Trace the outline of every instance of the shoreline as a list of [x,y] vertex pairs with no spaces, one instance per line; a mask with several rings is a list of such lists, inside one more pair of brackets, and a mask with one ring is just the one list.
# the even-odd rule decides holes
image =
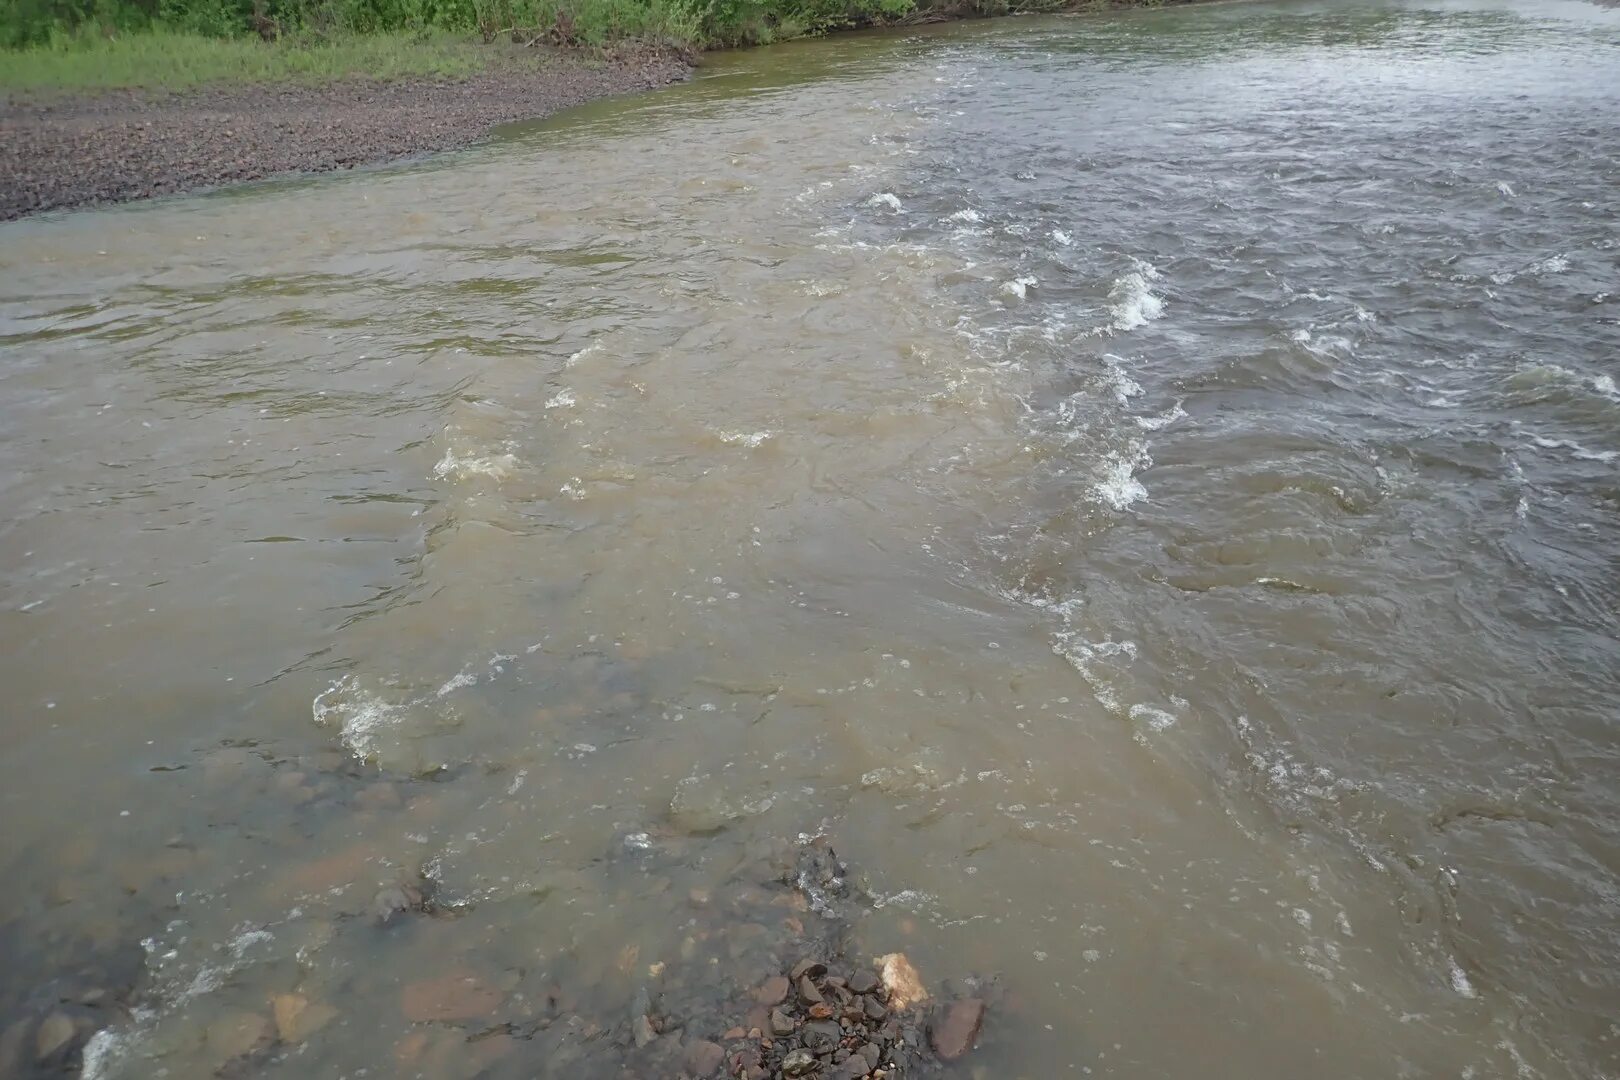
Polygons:
[[596,100],[657,88],[689,79],[693,65],[670,55],[649,55],[605,62],[554,48],[538,63],[501,63],[464,78],[411,77],[381,82],[353,78],[315,84],[209,85],[178,92],[119,91],[54,94],[33,99],[0,100],[0,221],[211,189],[279,177],[318,174],[463,148],[484,139],[498,126],[543,117]]
[[[549,46],[502,52],[497,45],[490,48],[486,70],[464,76],[409,75],[383,80],[349,76],[320,82],[210,83],[182,90],[133,89],[0,93],[0,223],[52,212],[107,206],[164,196],[196,193],[263,180],[305,176],[389,163],[471,146],[502,125],[539,119],[597,100],[659,88],[690,79],[697,63],[673,51],[645,51],[603,60],[575,48]],[[889,29],[993,17],[959,13],[889,25]],[[1158,6],[1138,0],[1111,0],[1114,10]],[[1163,0],[1166,5],[1219,3],[1223,0]]]

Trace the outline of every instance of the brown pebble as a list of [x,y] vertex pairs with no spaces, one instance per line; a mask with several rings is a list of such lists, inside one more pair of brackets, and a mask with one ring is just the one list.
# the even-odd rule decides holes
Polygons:
[[36,1060],[43,1063],[50,1059],[69,1045],[75,1037],[76,1029],[72,1018],[61,1012],[56,1012],[47,1017],[39,1026],[36,1032]]
[[733,1026],[722,1035],[722,1039],[728,1041],[745,1038],[745,1032],[740,1026]]
[[790,972],[790,976],[795,982],[805,977],[817,978],[825,975],[827,970],[826,965],[812,959],[807,958],[799,961]]
[[479,1018],[492,1012],[502,1003],[504,995],[469,973],[453,972],[442,976],[414,981],[406,985],[402,992],[402,1009],[407,1019],[416,1022],[467,1020]]
[[689,1069],[700,1076],[708,1076],[717,1070],[724,1059],[724,1049],[715,1043],[705,1040],[696,1040],[686,1046],[686,1062]]
[[813,1005],[821,1003],[825,1000],[823,996],[813,983],[809,975],[804,975],[798,981],[798,996],[805,1005]]
[[781,975],[775,975],[765,981],[755,992],[755,998],[761,1005],[772,1006],[780,1005],[786,998],[789,991],[789,980]]
[[952,1003],[942,1018],[935,1021],[930,1028],[930,1043],[941,1058],[948,1061],[960,1057],[973,1047],[981,1026],[985,1005],[981,1000],[967,999]]

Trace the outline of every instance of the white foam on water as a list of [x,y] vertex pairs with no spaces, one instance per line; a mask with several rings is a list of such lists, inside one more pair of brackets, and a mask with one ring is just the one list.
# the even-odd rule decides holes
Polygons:
[[447,449],[444,456],[433,468],[433,477],[440,480],[459,479],[475,476],[484,476],[499,480],[508,477],[519,465],[517,457],[510,453],[482,456],[460,456],[452,449]]
[[887,207],[896,212],[903,212],[903,206],[900,199],[891,192],[880,192],[868,198],[868,205],[876,207]]
[[1570,265],[1567,255],[1563,253],[1559,253],[1533,264],[1530,268],[1530,272],[1537,274],[1560,274],[1568,271]]
[[1001,287],[1001,292],[1015,297],[1021,300],[1026,298],[1028,288],[1038,285],[1036,277],[1025,275],[1003,283]]
[[1092,488],[1094,498],[1119,512],[1148,497],[1147,489],[1136,477],[1136,473],[1151,464],[1145,441],[1132,444],[1129,450],[1112,452],[1103,459],[1099,471],[1099,476]]
[[1123,359],[1112,354],[1105,354],[1103,360],[1108,373],[1105,384],[1112,392],[1119,405],[1127,405],[1130,398],[1142,395],[1144,391],[1141,385],[1125,372]]
[[1132,331],[1162,317],[1165,309],[1164,301],[1152,291],[1152,283],[1161,277],[1155,267],[1138,260],[1136,269],[1116,279],[1110,292],[1112,321],[1111,328],[1119,333]]
[[113,1065],[123,1057],[127,1049],[125,1038],[111,1028],[105,1028],[93,1034],[81,1051],[82,1057],[80,1080],[106,1080]]
[[1072,246],[1074,242],[1072,236],[1068,233],[1060,229],[1054,229],[1050,234],[1052,240],[1061,246]]
[[1177,724],[1177,718],[1167,711],[1143,704],[1136,704],[1129,707],[1128,714],[1131,719],[1141,723],[1152,731],[1163,731]]
[[442,698],[458,689],[477,684],[477,676],[464,669],[440,686],[436,692],[436,696]]
[[1505,181],[1498,181],[1496,185],[1497,190],[1503,195],[1510,198],[1516,197],[1516,193],[1512,185]]
[[982,221],[982,217],[975,211],[971,209],[964,209],[951,214],[947,219],[948,221],[966,223],[978,223]]
[[561,408],[573,407],[577,402],[574,392],[568,388],[563,388],[545,402],[543,407],[549,410]]
[[1154,416],[1138,416],[1133,418],[1136,424],[1143,430],[1154,431],[1160,430],[1179,420],[1189,416],[1179,401],[1164,413]]
[[316,724],[325,727],[337,725],[343,745],[362,763],[372,759],[379,751],[379,737],[383,732],[398,725],[405,715],[407,706],[388,702],[360,688],[355,677],[348,674],[314,698],[312,705],[313,718]]
[[1478,996],[1467,975],[1455,959],[1448,957],[1448,973],[1450,986],[1459,996],[1472,999]]
[[1543,449],[1567,451],[1572,457],[1582,460],[1610,463],[1620,457],[1620,453],[1604,450],[1592,450],[1573,440],[1551,438],[1529,433],[1530,441],[1536,446]]
[[1597,376],[1592,379],[1592,384],[1595,391],[1612,400],[1620,401],[1620,392],[1613,377],[1605,374]]
[[593,341],[569,356],[565,362],[565,366],[571,368],[603,350],[601,342]]
[[755,431],[750,433],[724,430],[714,431],[715,436],[722,442],[731,445],[741,445],[750,448],[756,448],[768,440],[774,437],[775,433],[768,430]]

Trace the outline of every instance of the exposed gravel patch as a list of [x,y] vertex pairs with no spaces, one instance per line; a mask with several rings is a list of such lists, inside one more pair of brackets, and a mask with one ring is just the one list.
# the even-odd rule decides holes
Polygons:
[[676,58],[654,56],[600,63],[558,52],[537,61],[502,63],[485,73],[459,80],[413,79],[381,83],[353,80],[319,85],[217,86],[167,96],[127,92],[46,99],[0,101],[0,221],[53,209],[145,198],[292,173],[328,171],[465,146],[501,124],[540,117],[592,100],[664,85],[687,78],[690,68]]

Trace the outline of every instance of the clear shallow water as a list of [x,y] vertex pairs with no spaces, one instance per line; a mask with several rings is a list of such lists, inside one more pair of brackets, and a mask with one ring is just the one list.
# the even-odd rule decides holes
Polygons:
[[[252,1075],[596,1075],[582,1032],[524,1027],[556,984],[614,1023],[688,946],[699,897],[747,888],[761,845],[823,830],[868,883],[850,931],[873,954],[903,947],[929,980],[997,972],[1009,994],[970,1062],[995,1076],[1590,1077],[1620,1073],[1616,706],[1620,381],[1620,19],[1597,6],[1526,2],[1254,4],[858,36],[719,58],[690,87],[594,107],[426,165],[15,224],[0,230],[0,408],[4,866],[13,899],[0,925],[4,1024],[95,982],[134,982],[131,1011],[95,1042],[95,1076],[203,1075],[226,1059],[232,1026],[290,990],[338,1010],[309,1041],[252,1058]],[[401,985],[444,971],[474,973],[502,997],[478,1023],[411,1025]],[[375,926],[373,894],[423,869],[461,916]],[[464,1041],[506,1023],[525,1037]],[[431,1046],[398,1064],[414,1030]]]

